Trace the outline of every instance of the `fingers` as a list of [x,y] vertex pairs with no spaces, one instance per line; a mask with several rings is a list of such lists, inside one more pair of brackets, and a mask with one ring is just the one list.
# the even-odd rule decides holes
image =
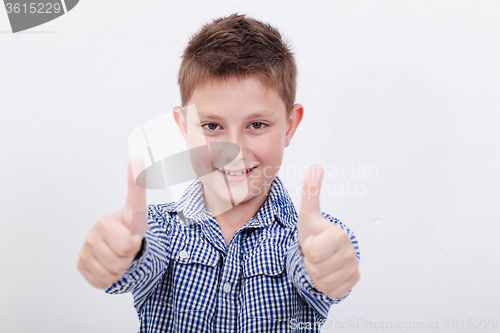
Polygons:
[[111,273],[119,274],[126,270],[135,254],[128,256],[123,256],[117,255],[117,251],[112,249],[106,241],[103,241],[98,243],[94,249],[93,257],[97,261],[107,270]]
[[86,237],[85,242],[80,252],[77,267],[90,284],[97,288],[105,288],[118,280],[130,265],[141,246],[142,237],[138,235],[132,235],[130,231],[119,219],[112,215],[100,219]]
[[311,263],[321,263],[335,255],[340,248],[346,251],[349,256],[354,255],[354,250],[347,235],[342,228],[334,225],[327,221],[328,225],[323,231],[318,234],[313,236],[311,235],[302,243],[302,248],[305,258],[306,256]]
[[[351,275],[346,274],[342,274],[342,272],[337,272],[327,277],[320,280],[316,283],[316,287],[321,291],[330,297],[335,299],[339,299],[348,293],[356,284],[359,280],[360,276],[358,271],[357,271]],[[349,276],[349,279],[344,277]]]
[[95,227],[102,239],[109,247],[117,257],[124,258],[128,258],[135,255],[139,249],[138,249],[131,232],[120,220],[113,215],[104,218],[99,221],[98,222]]
[[343,296],[358,282],[360,277],[358,267],[357,259],[349,259],[348,261],[340,265],[335,263],[336,269],[332,270],[329,269],[323,270],[316,265],[305,261],[306,269],[311,276],[318,290],[319,290],[333,298],[340,298]]
[[300,217],[314,216],[320,214],[320,208],[319,201],[320,197],[321,183],[323,176],[324,170],[322,166],[318,165],[312,165],[308,170],[303,182],[302,193],[302,198],[300,210]]
[[79,270],[89,283],[95,287],[100,289],[104,289],[111,285],[119,279],[121,275],[116,273],[111,272],[101,265],[99,261],[88,251],[83,248],[80,254],[80,259],[78,262],[77,266]]
[[359,279],[358,262],[356,258],[354,249],[346,233],[341,228],[331,224],[329,228],[317,235],[311,235],[302,243],[302,248],[304,264],[307,271],[316,285],[317,289],[323,292],[333,298],[339,298],[343,296],[356,284]]
[[304,253],[304,262],[306,269],[311,276],[315,279],[322,278],[332,273],[340,270],[349,265],[358,264],[353,253],[352,255],[349,251],[341,249],[340,251],[322,261],[312,261],[308,255]]
[[96,288],[100,289],[104,289],[107,287],[104,282],[102,282],[96,279],[91,272],[86,269],[81,263],[82,262],[78,260],[77,267],[79,271],[82,275],[90,284]]

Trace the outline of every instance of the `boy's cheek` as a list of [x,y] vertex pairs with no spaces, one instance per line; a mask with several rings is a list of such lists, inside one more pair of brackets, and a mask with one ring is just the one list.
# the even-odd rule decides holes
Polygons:
[[208,143],[203,133],[199,133],[198,129],[189,128],[188,131],[188,145],[189,149],[190,149],[202,146],[207,144]]

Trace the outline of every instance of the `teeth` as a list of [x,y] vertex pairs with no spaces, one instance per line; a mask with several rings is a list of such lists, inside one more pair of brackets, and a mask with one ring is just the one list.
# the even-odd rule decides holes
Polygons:
[[229,175],[236,176],[241,175],[248,172],[254,168],[250,168],[245,171],[242,171],[238,173],[235,173],[229,172],[219,169],[218,170],[223,172]]

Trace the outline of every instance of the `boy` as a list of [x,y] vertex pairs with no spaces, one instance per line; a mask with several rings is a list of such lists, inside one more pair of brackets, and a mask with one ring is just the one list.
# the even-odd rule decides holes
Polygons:
[[[356,237],[339,220],[319,210],[319,195],[323,169],[317,165],[311,166],[304,180],[300,213],[296,212],[288,193],[277,176],[282,160],[284,148],[288,146],[303,116],[303,105],[294,104],[296,80],[296,65],[292,54],[277,30],[266,24],[242,15],[234,14],[206,25],[192,37],[184,53],[178,79],[182,102],[188,108],[174,107],[174,118],[189,148],[225,142],[237,145],[239,154],[228,159],[223,152],[209,148],[211,173],[200,175],[186,190],[178,202],[146,206],[145,190],[137,185],[132,171],[141,161],[133,160],[129,163],[127,203],[124,208],[99,220],[87,236],[79,257],[78,268],[89,283],[110,293],[132,292],[140,323],[140,332],[284,332],[295,331],[318,332],[331,306],[346,297],[359,278],[358,266],[359,254]],[[203,163],[203,158],[194,157],[192,165]]]

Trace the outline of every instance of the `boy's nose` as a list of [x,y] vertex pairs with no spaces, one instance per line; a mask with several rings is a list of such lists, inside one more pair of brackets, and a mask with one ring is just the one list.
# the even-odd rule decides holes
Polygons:
[[238,146],[240,150],[238,155],[235,160],[245,159],[247,152],[247,147],[244,136],[240,132],[236,131],[235,131],[228,133],[226,140],[228,142],[234,143],[234,144],[238,145]]

